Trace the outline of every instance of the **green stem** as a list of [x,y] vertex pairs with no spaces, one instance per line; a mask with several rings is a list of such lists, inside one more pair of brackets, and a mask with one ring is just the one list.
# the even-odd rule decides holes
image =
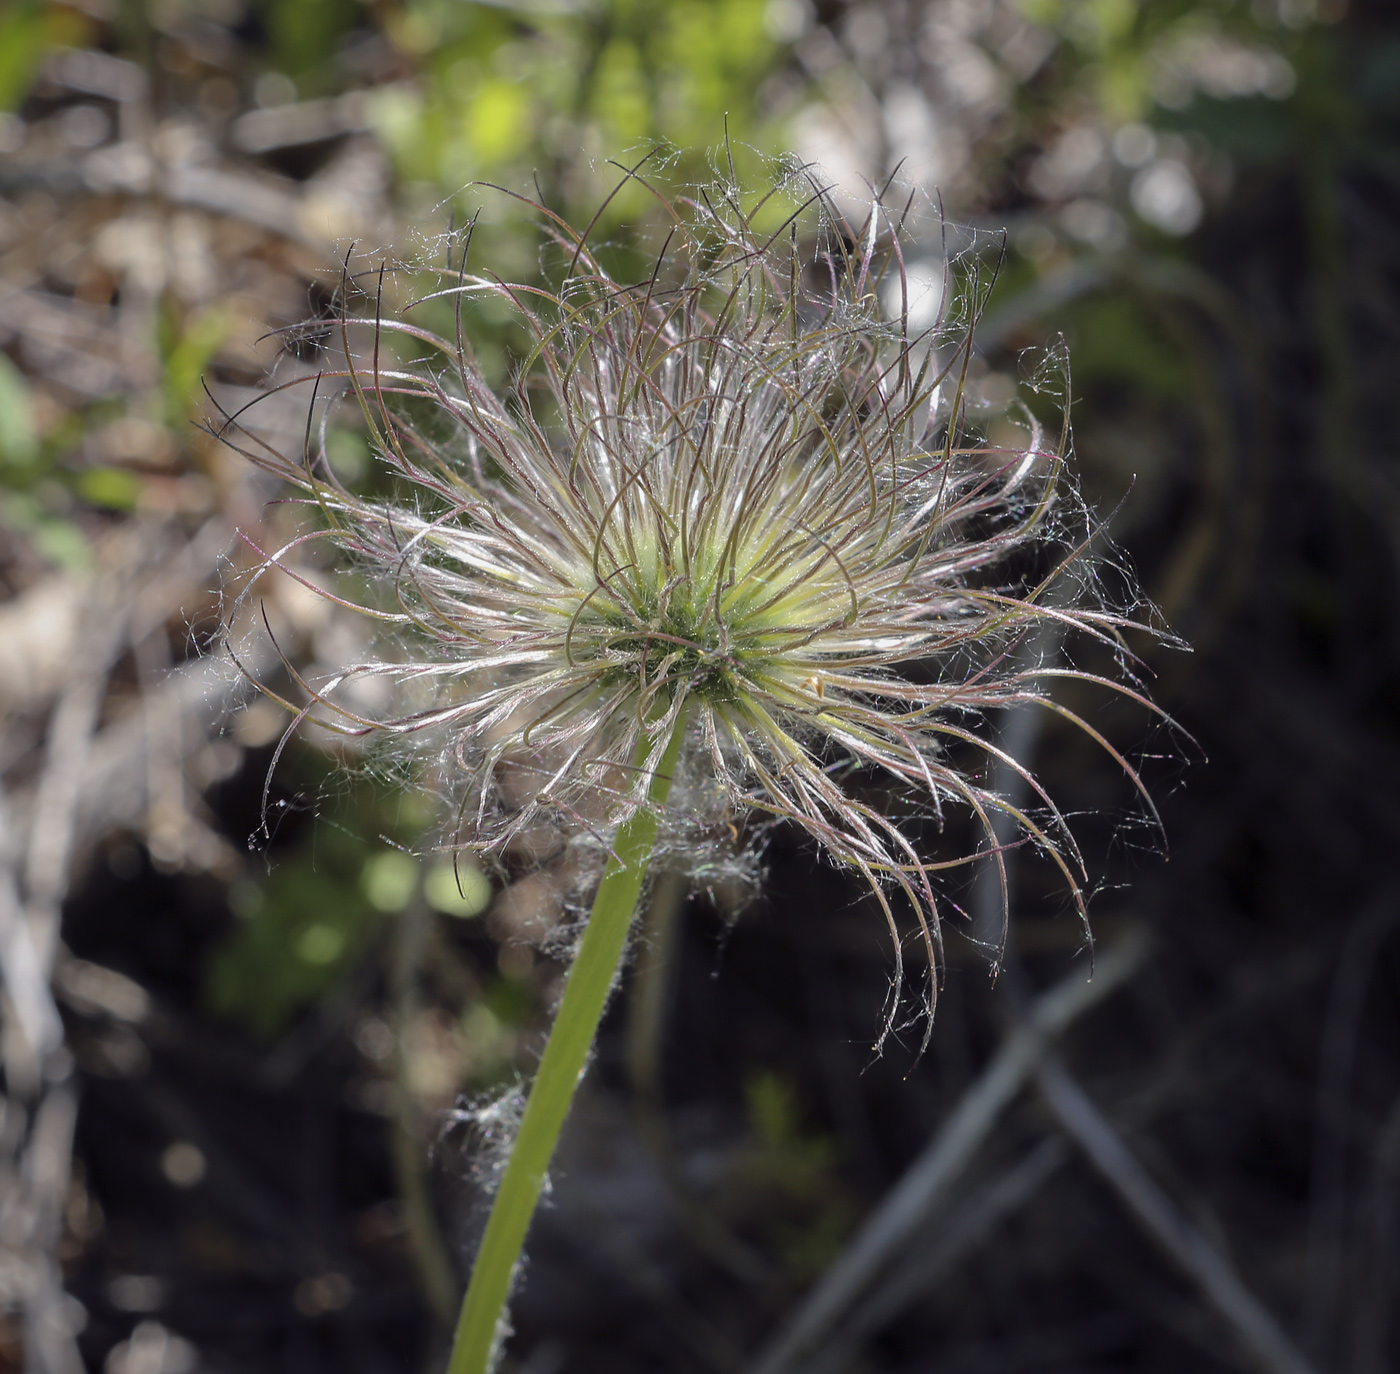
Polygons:
[[564,991],[486,1227],[459,1318],[448,1374],[487,1374],[511,1283],[557,1140],[582,1074],[630,931],[658,828],[658,810],[668,795],[686,723],[681,715],[648,792],[651,806],[639,808],[618,832]]

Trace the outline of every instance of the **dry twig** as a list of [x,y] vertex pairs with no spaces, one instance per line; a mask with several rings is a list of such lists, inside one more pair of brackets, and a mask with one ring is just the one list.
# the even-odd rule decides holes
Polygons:
[[1032,1076],[1057,1037],[1075,1020],[1132,977],[1146,957],[1147,939],[1139,932],[1131,931],[1099,961],[1091,982],[1075,973],[1038,999],[1027,1017],[1008,1034],[993,1061],[963,1097],[942,1128],[897,1185],[751,1368],[753,1374],[781,1374],[812,1352],[840,1318],[919,1231],[965,1169],[1003,1111]]
[[1268,1311],[1248,1289],[1226,1257],[1181,1212],[1147,1172],[1055,1055],[1046,1055],[1035,1069],[1037,1087],[1059,1124],[1108,1183],[1148,1236],[1195,1284],[1208,1304],[1223,1318],[1255,1366],[1266,1374],[1313,1374],[1313,1369]]

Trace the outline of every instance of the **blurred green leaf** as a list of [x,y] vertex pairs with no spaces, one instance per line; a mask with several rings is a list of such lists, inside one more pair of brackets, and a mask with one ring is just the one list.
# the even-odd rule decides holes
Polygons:
[[16,110],[23,100],[37,75],[44,56],[53,47],[61,43],[77,43],[81,38],[84,26],[78,14],[58,12],[42,0],[11,0],[0,11],[0,112]]
[[490,905],[493,894],[492,884],[476,865],[461,859],[455,865],[449,860],[437,864],[430,869],[425,879],[424,894],[428,904],[441,913],[462,918],[471,918],[482,914]]
[[360,885],[368,901],[376,910],[386,913],[401,911],[412,898],[418,886],[419,865],[411,855],[395,850],[388,850],[367,860],[362,871]]
[[244,921],[215,953],[208,968],[207,993],[213,1010],[242,1022],[263,1038],[274,1038],[298,1012],[317,1001],[341,981],[363,956],[382,917],[362,892],[358,881],[337,870],[318,867],[307,854],[281,862],[256,894],[243,895]]
[[34,465],[40,454],[39,438],[35,426],[28,384],[23,376],[8,358],[0,353],[0,468],[28,469]]
[[527,90],[518,82],[498,78],[483,81],[476,91],[470,105],[467,123],[467,136],[476,152],[487,165],[494,165],[522,152],[531,141],[529,120],[530,102]]
[[1173,349],[1155,320],[1131,297],[1123,294],[1106,294],[1085,300],[1075,311],[1071,345],[1076,386],[1098,382],[1131,383],[1145,394],[1176,399],[1187,399],[1194,393],[1190,362]]
[[97,466],[81,470],[75,477],[73,485],[78,495],[90,504],[108,509],[126,511],[134,508],[142,490],[141,478],[124,469],[102,466]]
[[177,321],[168,306],[161,320],[159,343],[163,366],[163,389],[166,422],[173,427],[182,425],[202,398],[202,381],[210,363],[229,335],[233,322],[228,312],[220,307],[210,308],[192,319]]
[[786,1180],[784,1186],[799,1190],[805,1189],[812,1180],[830,1168],[834,1161],[834,1145],[828,1137],[808,1135],[803,1127],[797,1094],[793,1085],[774,1072],[756,1073],[744,1086],[751,1126],[758,1146],[761,1166],[772,1169],[774,1177]]
[[[703,172],[704,152],[729,134],[775,153],[783,144],[777,128],[760,117],[755,96],[783,50],[765,29],[766,6],[753,0],[656,0],[646,6],[619,0],[575,10],[532,11],[527,22],[490,5],[411,0],[384,27],[401,52],[422,64],[424,79],[416,92],[400,88],[376,96],[376,123],[403,176],[451,192],[473,180],[512,168],[524,178],[565,165],[582,172],[586,156],[627,156],[651,142],[673,146],[697,175]],[[624,225],[646,206],[646,192],[638,187],[610,207],[606,226]],[[592,197],[586,182],[564,174],[562,186],[542,185],[549,203],[570,210],[554,192]]]
[[[79,526],[63,515],[46,508],[45,503],[29,492],[6,491],[0,486],[0,522],[28,538],[39,555],[49,564],[70,571],[83,571],[91,565],[91,550],[88,540]],[[57,494],[61,500],[63,494],[60,488]]]
[[261,0],[257,7],[270,42],[268,49],[271,67],[301,80],[303,95],[318,94],[321,83],[317,78],[335,56],[348,35],[366,19],[365,6],[357,0]]
[[803,1124],[797,1092],[792,1084],[774,1072],[766,1071],[754,1075],[745,1083],[745,1094],[754,1142],[742,1168],[748,1184],[761,1192],[770,1215],[768,1221],[769,1240],[791,1274],[806,1278],[820,1273],[836,1257],[856,1217],[853,1206],[835,1174],[838,1151],[831,1137],[809,1131]]
[[1159,112],[1155,120],[1157,127],[1165,130],[1199,134],[1209,143],[1245,163],[1260,164],[1273,163],[1287,156],[1297,142],[1297,118],[1290,105],[1266,98],[1231,99],[1226,100],[1197,96],[1184,110]]
[[77,524],[62,517],[48,517],[38,521],[33,528],[32,536],[35,546],[44,560],[55,567],[74,572],[84,572],[92,566],[92,550],[89,540]]

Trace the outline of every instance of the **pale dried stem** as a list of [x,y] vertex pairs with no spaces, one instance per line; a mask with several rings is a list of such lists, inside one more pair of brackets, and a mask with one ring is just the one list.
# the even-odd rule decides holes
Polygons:
[[68,966],[60,940],[60,915],[76,868],[102,836],[123,827],[142,833],[151,822],[152,803],[163,799],[169,812],[185,811],[184,763],[225,721],[242,688],[224,665],[204,659],[165,673],[156,645],[140,708],[101,725],[110,670],[130,645],[139,651],[192,596],[203,594],[229,536],[228,526],[215,517],[190,540],[174,547],[142,530],[103,549],[103,578],[53,579],[7,607],[0,634],[0,658],[41,649],[4,675],[6,716],[0,770],[29,755],[35,745],[25,722],[47,711],[43,766],[33,788],[8,798],[0,791],[0,971],[3,975],[6,1096],[0,1138],[0,1240],[23,1314],[29,1374],[82,1374],[83,1366],[73,1334],[72,1305],[53,1257],[68,1192],[76,1097],[68,1078],[72,1068],[49,980]]
[[1036,1085],[1060,1126],[1109,1185],[1144,1232],[1192,1282],[1212,1309],[1225,1321],[1252,1364],[1264,1374],[1314,1374],[1314,1369],[1263,1305],[1246,1286],[1227,1258],[1182,1212],[1150,1175],[1055,1055],[1047,1055],[1035,1069]]
[[860,1361],[861,1344],[911,1304],[921,1294],[931,1291],[964,1257],[984,1242],[1006,1220],[1028,1204],[1072,1156],[1067,1144],[1053,1136],[1037,1143],[1019,1162],[980,1188],[971,1198],[940,1218],[936,1235],[890,1269],[868,1296],[835,1331],[817,1356],[803,1366],[803,1374],[837,1374]]
[[839,1320],[905,1248],[967,1168],[1003,1112],[1025,1086],[1065,1029],[1133,976],[1141,966],[1149,948],[1145,935],[1134,927],[1098,962],[1092,981],[1078,971],[1039,998],[1022,1021],[1007,1035],[992,1062],[965,1094],[937,1134],[766,1349],[750,1367],[751,1374],[781,1374],[811,1355]]

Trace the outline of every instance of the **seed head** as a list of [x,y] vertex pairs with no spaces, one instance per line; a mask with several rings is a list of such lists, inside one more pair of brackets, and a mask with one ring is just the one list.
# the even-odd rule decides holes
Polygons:
[[[404,656],[358,664],[313,687],[299,712],[351,733],[432,734],[460,791],[461,842],[491,851],[548,817],[601,837],[646,799],[648,782],[678,721],[685,723],[681,807],[794,821],[871,886],[898,944],[895,893],[915,912],[931,970],[939,958],[938,871],[981,860],[1003,869],[996,817],[1053,859],[1080,910],[1083,869],[1062,816],[1036,783],[977,729],[988,710],[1041,701],[1053,671],[1024,653],[1043,627],[1115,641],[1125,618],[1083,598],[1085,548],[1065,545],[1062,512],[1074,509],[1062,448],[1026,408],[1002,418],[997,446],[977,439],[970,386],[971,318],[986,280],[974,264],[963,282],[945,251],[937,317],[919,334],[912,330],[905,216],[874,196],[865,223],[849,224],[809,182],[799,211],[776,214],[772,198],[747,211],[732,185],[667,203],[668,241],[642,280],[618,280],[582,235],[540,210],[564,266],[550,287],[514,284],[472,270],[469,251],[398,319],[383,316],[382,269],[362,292],[366,310],[349,313],[360,284],[346,273],[343,367],[323,370],[317,384],[357,399],[373,449],[397,481],[395,499],[370,500],[345,488],[317,444],[298,457],[243,448],[303,490],[333,538],[384,593],[366,610],[394,629]],[[949,805],[970,809],[983,836],[970,853],[930,855],[849,781],[861,769],[892,781],[939,817]],[[509,386],[493,390],[463,334],[463,308],[488,298],[506,306],[530,339]],[[970,750],[1023,772],[1037,802],[1023,809],[950,760]],[[417,698],[399,713],[373,717],[347,704],[345,689],[364,677],[386,679]],[[456,332],[435,335],[416,320],[444,303],[456,307]],[[351,340],[362,326],[372,341],[360,355]]]

